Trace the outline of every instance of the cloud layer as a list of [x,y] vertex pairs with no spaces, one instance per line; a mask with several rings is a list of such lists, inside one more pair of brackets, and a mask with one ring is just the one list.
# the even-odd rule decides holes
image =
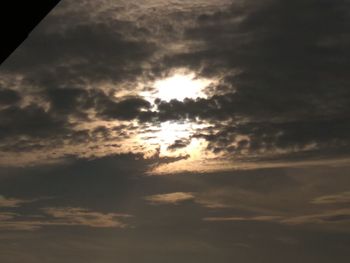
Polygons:
[[[137,2],[133,6],[122,2],[115,4],[105,0],[102,8],[87,0],[84,6],[65,0],[33,33],[28,39],[1,67],[0,110],[0,146],[2,163],[16,163],[11,155],[20,152],[22,164],[45,159],[40,152],[46,151],[48,160],[59,159],[68,154],[82,157],[101,156],[119,152],[155,153],[155,147],[144,148],[136,138],[166,121],[177,122],[206,123],[210,128],[196,130],[187,138],[177,138],[169,148],[169,153],[187,146],[181,142],[199,138],[207,143],[205,151],[215,154],[228,161],[243,160],[290,162],[301,159],[324,158],[340,158],[349,155],[349,93],[347,87],[349,80],[347,75],[349,35],[346,28],[350,17],[345,1],[295,1],[286,3],[270,0],[258,2],[247,0],[229,3],[225,1],[210,3],[205,0],[190,4],[179,3],[170,5],[162,1]],[[143,96],[145,91],[154,89],[152,82],[169,76],[178,69],[186,69],[190,74],[209,79],[216,79],[215,84],[207,88],[208,97],[204,98],[153,102]],[[123,128],[123,135],[115,132],[116,124],[134,127],[134,132]],[[96,128],[105,131],[97,138],[93,135]],[[117,144],[123,147],[112,147]]]

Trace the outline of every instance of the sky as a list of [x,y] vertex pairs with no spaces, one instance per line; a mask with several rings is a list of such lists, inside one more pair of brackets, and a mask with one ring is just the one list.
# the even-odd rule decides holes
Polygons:
[[167,262],[272,263],[305,262],[309,263],[348,262],[350,241],[350,81],[348,71],[350,67],[350,3],[345,0],[191,0],[62,0],[34,30],[23,43],[0,67],[0,262],[5,263],[34,262],[57,263]]

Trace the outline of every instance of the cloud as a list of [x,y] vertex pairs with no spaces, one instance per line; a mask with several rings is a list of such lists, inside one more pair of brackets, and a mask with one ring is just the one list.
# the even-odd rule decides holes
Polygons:
[[23,136],[38,137],[43,138],[52,136],[58,133],[62,133],[66,130],[68,123],[61,119],[56,117],[50,112],[45,111],[43,108],[33,104],[25,107],[12,106],[4,109],[0,111],[0,139],[17,136]]
[[142,118],[142,116],[148,109],[149,111],[151,107],[151,103],[142,98],[136,97],[130,97],[132,98],[127,98],[120,101],[112,101],[111,99],[107,99],[98,102],[98,107],[99,114],[103,117],[107,119],[112,119],[129,120],[129,121]]
[[153,195],[143,198],[152,204],[158,205],[165,204],[169,204],[176,205],[183,202],[193,200],[195,197],[193,193],[185,192],[173,192],[175,193],[161,194]]
[[171,151],[176,151],[178,149],[184,148],[188,146],[190,142],[189,140],[179,139],[180,140],[175,140],[175,142],[169,146],[168,147],[167,149]]
[[[117,6],[108,0],[97,6],[93,1],[84,1],[84,5],[71,2],[60,5],[30,36],[25,42],[2,66],[0,97],[0,149],[8,156],[12,153],[48,152],[49,159],[60,158],[68,154],[87,157],[95,154],[108,155],[115,152],[115,148],[103,145],[129,145],[130,130],[116,134],[111,125],[116,122],[128,122],[136,127],[134,135],[165,121],[200,123],[208,124],[209,128],[198,129],[191,138],[176,141],[168,147],[168,151],[184,148],[192,138],[200,138],[208,143],[207,151],[222,156],[231,162],[239,160],[248,161],[290,162],[315,158],[322,159],[349,156],[350,136],[349,114],[350,96],[347,84],[350,80],[347,74],[350,38],[346,25],[350,18],[346,3],[340,0],[328,1],[306,1],[298,0],[285,3],[275,0],[260,0],[233,1],[230,6],[220,1],[209,6],[207,1],[176,4],[176,8],[163,1],[128,4],[123,1]],[[153,81],[166,76],[180,68],[184,69],[198,76],[217,80],[217,84],[209,86],[206,98],[164,101],[158,100],[155,105],[142,96],[142,89],[149,89]],[[96,141],[92,135],[96,126],[105,128],[105,136]],[[142,145],[132,145],[127,149],[117,150],[150,153]],[[37,154],[31,154],[32,158],[43,159]],[[66,145],[75,145],[73,150]]]
[[28,200],[12,198],[7,198],[3,196],[0,195],[0,208],[9,208],[18,207],[26,203],[30,203],[36,201],[34,200]]
[[337,210],[334,210],[326,211],[322,213],[307,215],[288,218],[284,219],[280,222],[293,225],[306,224],[328,224],[345,223],[349,223],[350,221],[350,209],[341,209]]
[[45,208],[43,212],[57,220],[56,224],[76,225],[92,227],[99,227],[103,228],[108,227],[116,227],[123,228],[128,225],[124,223],[119,219],[128,218],[132,216],[127,214],[109,213],[104,213],[87,210],[88,209],[67,207],[65,208]]
[[11,89],[7,89],[3,88],[0,85],[0,106],[7,105],[15,104],[21,100],[21,97],[19,93],[18,92]]
[[50,207],[48,208],[42,209],[45,215],[25,216],[15,213],[0,213],[0,229],[7,230],[16,230],[31,231],[40,229],[44,227],[55,226],[64,226],[66,227],[79,226],[95,228],[125,228],[129,225],[123,221],[132,216],[128,214],[110,213],[103,213],[75,207]]
[[273,222],[277,221],[282,218],[279,216],[257,216],[253,217],[207,217],[203,219],[205,221],[214,222],[237,221],[252,221],[269,222]]
[[[274,0],[257,2],[247,0],[232,4],[231,8],[211,13],[204,13],[198,16],[197,23],[187,29],[186,38],[199,46],[191,51],[167,56],[163,63],[172,67],[189,67],[205,77],[214,77],[224,74],[223,81],[208,99],[162,102],[158,107],[160,118],[166,120],[188,119],[193,120],[197,118],[215,123],[217,132],[202,137],[210,142],[209,149],[217,153],[221,152],[238,155],[260,155],[272,152],[282,159],[293,153],[307,153],[303,157],[329,154],[335,156],[343,154],[349,155],[348,148],[350,142],[348,121],[349,103],[350,95],[344,84],[350,81],[345,69],[349,66],[346,58],[350,57],[348,50],[350,36],[347,31],[346,26],[350,18],[345,1],[303,1],[299,0],[286,3]],[[236,138],[243,135],[247,137],[247,143],[238,146]],[[229,87],[223,96],[219,94],[222,85]],[[224,120],[228,121],[225,126],[218,122]],[[287,155],[280,155],[281,151]]]
[[321,196],[316,198],[311,201],[311,203],[316,204],[346,204],[350,203],[350,192],[343,192],[341,193],[337,193],[339,194]]
[[238,222],[242,221],[263,222],[275,223],[291,225],[321,224],[334,224],[343,223],[350,224],[350,209],[340,209],[338,210],[334,210],[326,211],[318,213],[294,216],[290,215],[291,216],[282,215],[284,216],[276,215],[246,216],[244,217],[240,216],[236,217],[207,217],[203,218],[204,221],[213,222]]
[[63,86],[82,84],[86,81],[94,83],[99,81],[118,80],[132,78],[141,73],[142,65],[153,53],[154,49],[153,45],[145,40],[127,40],[123,35],[122,31],[127,30],[123,22],[115,21],[111,24],[103,23],[73,24],[61,32],[56,30],[48,30],[45,28],[39,27],[31,36],[2,66],[2,70],[6,73],[21,73],[27,82],[52,89]]
[[0,215],[0,222],[3,221],[9,220],[14,218],[17,214],[12,212],[1,212]]

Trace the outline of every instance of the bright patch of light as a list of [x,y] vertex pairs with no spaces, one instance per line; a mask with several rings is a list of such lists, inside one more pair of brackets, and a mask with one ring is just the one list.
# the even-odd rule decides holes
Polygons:
[[206,96],[204,90],[212,81],[205,79],[196,79],[194,73],[184,75],[176,74],[168,78],[156,81],[154,84],[155,90],[154,97],[160,99],[164,101],[169,101],[173,99],[177,100],[182,101],[186,98],[196,99],[197,98],[205,98]]
[[[188,154],[192,156],[196,156],[199,155],[198,149],[201,148],[197,140],[192,137],[197,130],[204,127],[208,125],[191,123],[190,122],[180,123],[167,121],[160,124],[160,126],[152,128],[150,131],[145,132],[140,135],[138,139],[139,143],[143,145],[149,149],[158,149],[160,156],[173,156],[184,155]],[[183,146],[175,149],[169,149],[169,146],[171,146],[179,140],[185,143]]]
[[179,123],[171,122],[167,121],[160,124],[161,125],[153,130],[153,131],[143,134],[141,140],[144,144],[157,146],[159,149],[160,155],[164,156],[170,154],[170,151],[168,151],[168,147],[173,144],[176,140],[180,140],[185,138],[189,138],[193,131],[191,123]]

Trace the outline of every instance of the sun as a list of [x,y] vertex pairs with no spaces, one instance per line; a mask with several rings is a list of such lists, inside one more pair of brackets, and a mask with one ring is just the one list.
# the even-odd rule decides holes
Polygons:
[[195,78],[194,72],[189,74],[176,74],[170,77],[164,79],[158,80],[154,83],[155,92],[154,92],[153,96],[160,99],[164,101],[169,101],[174,99],[177,100],[182,101],[186,98],[194,99],[199,98],[205,98],[206,94],[204,93],[204,89],[209,85],[210,85],[212,81],[205,79]]

